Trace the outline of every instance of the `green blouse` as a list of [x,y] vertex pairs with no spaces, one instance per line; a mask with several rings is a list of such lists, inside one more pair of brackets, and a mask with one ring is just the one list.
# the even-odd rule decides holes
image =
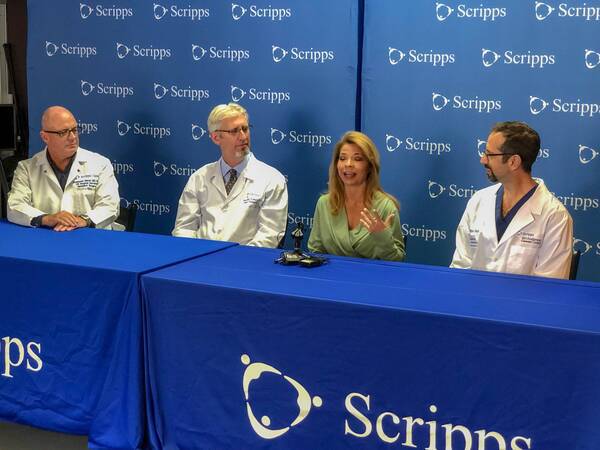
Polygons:
[[337,215],[332,214],[329,205],[329,194],[322,195],[319,199],[316,206],[311,234],[308,243],[308,249],[313,252],[344,256],[397,261],[402,261],[405,257],[405,247],[399,217],[399,213],[391,199],[382,193],[376,193],[373,206],[383,221],[392,213],[395,214],[392,224],[389,228],[377,233],[371,233],[361,224],[352,230],[348,230],[348,221],[345,208],[341,209]]

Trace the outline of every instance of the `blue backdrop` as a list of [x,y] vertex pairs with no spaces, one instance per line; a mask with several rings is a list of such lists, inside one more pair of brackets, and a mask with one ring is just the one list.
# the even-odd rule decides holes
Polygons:
[[409,237],[409,261],[449,265],[454,248],[456,228],[468,200],[475,191],[489,185],[479,160],[492,125],[497,121],[520,120],[530,123],[542,136],[542,148],[533,169],[534,176],[543,178],[549,188],[565,205],[574,219],[575,248],[582,251],[579,279],[599,280],[600,237],[597,225],[600,219],[599,166],[598,150],[600,146],[599,33],[600,2],[483,1],[479,2],[435,1],[405,2],[384,0],[365,2],[362,119],[363,130],[373,138],[382,154],[383,185],[400,200],[403,230]]
[[[542,134],[542,148],[534,170],[567,207],[575,220],[575,247],[583,251],[579,279],[599,280],[600,237],[596,225],[600,217],[598,170],[600,99],[596,83],[600,72],[600,1],[549,1],[414,2],[341,0],[324,4],[316,0],[294,2],[290,0],[222,2],[211,0],[141,2],[118,0],[108,3],[58,1],[29,3],[28,79],[30,116],[36,119],[49,104],[64,104],[74,111],[84,130],[80,145],[110,157],[119,179],[123,205],[133,202],[140,207],[137,230],[167,234],[172,229],[179,195],[190,173],[219,156],[218,148],[207,137],[206,118],[213,105],[236,100],[249,110],[253,125],[253,150],[258,158],[280,169],[289,179],[290,219],[310,224],[317,196],[325,187],[332,145],[343,132],[358,125],[375,140],[382,154],[384,188],[399,198],[404,232],[409,236],[408,261],[445,265],[451,261],[456,226],[471,193],[489,184],[478,161],[492,123],[502,120],[526,120]],[[32,140],[31,154],[41,149],[41,141]],[[30,131],[35,136],[40,126],[33,120]]]
[[[28,74],[31,118],[37,118],[49,104],[63,104],[72,110],[85,129],[80,146],[102,153],[112,160],[119,182],[123,205],[133,202],[140,206],[135,230],[170,234],[174,223],[178,200],[185,183],[194,170],[220,157],[219,149],[208,138],[206,120],[210,111],[216,104],[236,101],[248,109],[253,126],[252,149],[258,158],[278,168],[289,180],[290,220],[297,218],[308,223],[319,193],[326,189],[327,170],[331,146],[344,131],[354,128],[357,83],[358,11],[356,0],[340,0],[324,8],[318,0],[265,2],[179,1],[164,2],[116,1],[105,4],[61,0],[54,2],[29,2]],[[38,152],[43,143],[33,141],[30,153]],[[34,119],[30,131],[34,137],[39,131],[39,125]]]

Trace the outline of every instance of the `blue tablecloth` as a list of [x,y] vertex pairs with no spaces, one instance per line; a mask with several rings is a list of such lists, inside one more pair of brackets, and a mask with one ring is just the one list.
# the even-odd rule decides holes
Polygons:
[[136,449],[142,445],[143,432],[142,307],[139,295],[139,278],[143,273],[225,248],[235,244],[88,229],[59,233],[44,229],[29,229],[0,221],[0,418],[63,432],[89,435],[90,448]]
[[313,269],[275,265],[276,251],[239,246],[142,276],[145,309],[148,431],[153,448],[176,449],[318,449],[361,448],[472,449],[599,450],[600,440],[600,285],[405,264],[381,264],[333,257],[328,265]]

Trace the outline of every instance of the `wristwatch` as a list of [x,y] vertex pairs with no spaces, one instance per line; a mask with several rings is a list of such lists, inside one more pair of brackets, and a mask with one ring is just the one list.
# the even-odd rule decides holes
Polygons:
[[95,225],[90,218],[86,215],[80,215],[79,217],[83,219],[86,223],[86,227],[94,228],[95,226]]

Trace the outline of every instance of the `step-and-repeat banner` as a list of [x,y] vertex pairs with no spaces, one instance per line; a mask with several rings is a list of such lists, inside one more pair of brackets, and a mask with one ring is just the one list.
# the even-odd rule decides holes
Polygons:
[[[188,178],[196,169],[220,156],[219,148],[209,139],[206,122],[210,110],[219,103],[238,102],[249,111],[252,129],[252,150],[257,158],[279,169],[289,179],[289,220],[310,223],[318,195],[326,189],[327,173],[332,146],[344,132],[355,127],[358,32],[358,8],[356,0],[341,0],[325,5],[320,0],[284,1],[157,0],[153,2],[120,0],[103,3],[95,0],[58,0],[50,2],[29,1],[28,79],[29,83],[30,134],[37,137],[41,113],[48,105],[61,104],[72,110],[82,127],[81,146],[111,158],[119,183],[123,206],[134,202],[139,208],[135,231],[169,233],[173,228],[179,196]],[[42,141],[32,139],[30,155],[40,150]]]
[[[139,208],[136,230],[169,234],[174,222],[178,198],[185,183],[195,169],[218,158],[220,152],[207,135],[206,118],[214,104],[237,101],[248,109],[251,117],[253,150],[257,157],[274,166],[288,177],[290,200],[289,222],[301,221],[310,227],[316,198],[325,189],[332,146],[343,132],[355,126],[356,101],[362,102],[362,129],[376,141],[382,156],[383,187],[400,200],[403,231],[408,237],[408,261],[447,266],[453,254],[455,229],[470,195],[489,184],[479,163],[491,125],[502,120],[525,120],[540,132],[543,144],[534,170],[567,207],[575,220],[575,248],[582,251],[579,279],[600,280],[599,188],[600,140],[600,39],[600,1],[526,1],[433,2],[364,1],[364,23],[360,21],[360,0],[318,1],[251,1],[222,2],[217,0],[80,2],[61,0],[50,2],[29,2],[28,68],[31,136],[37,135],[39,125],[35,120],[49,104],[63,104],[72,110],[82,125],[81,146],[110,157],[119,181],[123,206],[134,202]],[[355,97],[359,62],[362,66],[362,99]],[[359,29],[364,32],[363,61],[357,61]],[[30,154],[42,147],[33,139]]]
[[384,0],[365,2],[362,120],[363,130],[373,138],[382,154],[382,180],[384,187],[400,199],[403,230],[408,236],[409,261],[445,265],[450,264],[455,242],[455,231],[468,200],[476,190],[490,185],[479,161],[492,125],[497,121],[524,120],[541,134],[542,144],[532,175],[542,178],[553,193],[564,203],[574,220],[575,248],[582,252],[578,279],[600,280],[600,156],[600,1],[457,1],[452,0],[407,2]]

